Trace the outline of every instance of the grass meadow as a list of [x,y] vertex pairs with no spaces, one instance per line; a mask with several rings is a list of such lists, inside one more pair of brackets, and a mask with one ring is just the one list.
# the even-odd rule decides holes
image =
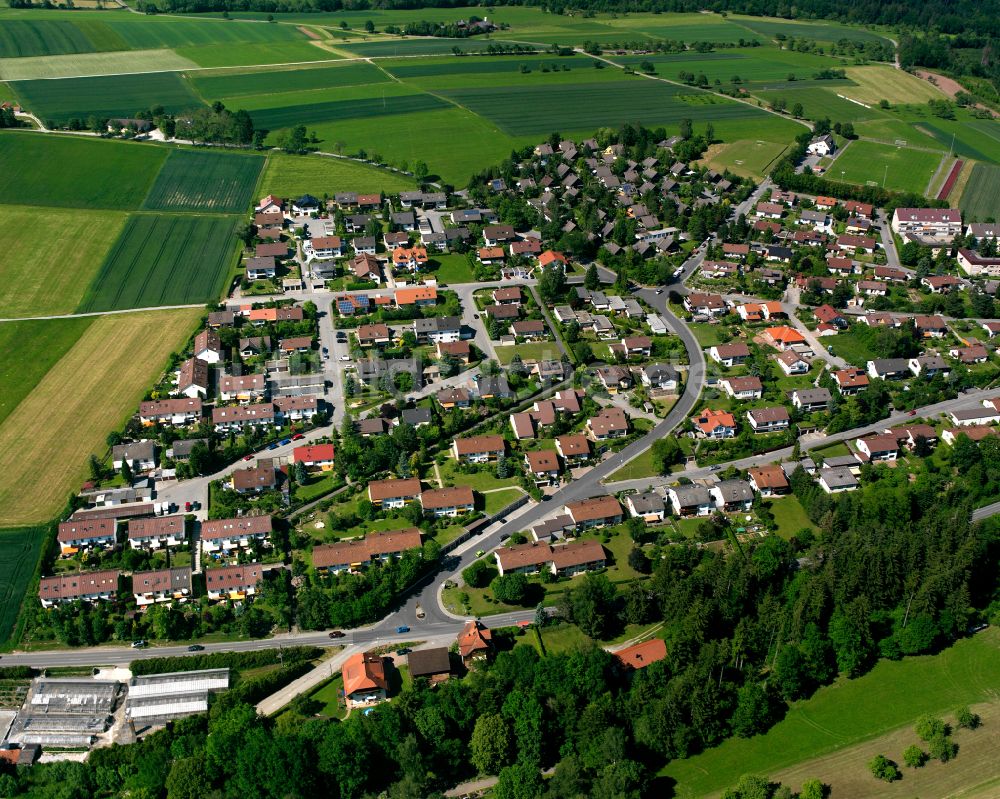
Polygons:
[[864,185],[868,180],[883,184],[889,189],[924,194],[929,181],[942,161],[942,154],[878,143],[858,140],[852,142],[836,159],[828,171],[829,178]]
[[0,425],[9,416],[23,399],[29,395],[34,388],[84,333],[94,320],[88,316],[55,320],[25,320],[0,323],[0,384],[5,388],[0,394]]
[[959,205],[963,213],[963,218],[969,221],[977,221],[996,220],[1000,215],[1000,167],[988,164],[977,163],[974,167],[961,197]]
[[834,23],[795,21],[754,17],[732,16],[728,18],[734,23],[757,33],[766,38],[772,38],[780,34],[791,38],[834,43],[844,39],[852,41],[888,41],[885,37],[863,28],[843,26]]
[[0,171],[0,203],[34,206],[131,210],[140,206],[168,154],[167,150],[147,145],[12,131],[0,133],[0,162],[5,165]]
[[176,113],[194,110],[202,104],[177,72],[159,72],[148,74],[133,74],[51,80],[16,81],[11,85],[24,104],[43,120],[62,123],[74,118],[86,121],[89,116],[116,118],[134,117],[138,111],[157,105],[162,105],[167,112]]
[[186,150],[176,150],[171,152],[144,202],[144,209],[170,211],[194,211],[208,213],[243,213],[250,204],[265,159],[258,155]]
[[[996,700],[996,687],[1000,679],[1000,632],[994,628],[959,642],[937,655],[909,657],[897,662],[882,660],[867,675],[853,680],[842,679],[819,690],[812,698],[794,703],[784,719],[767,733],[750,739],[730,739],[720,746],[696,756],[668,764],[661,773],[676,783],[673,794],[679,799],[712,796],[736,782],[742,774],[753,773],[774,776],[778,772],[817,757],[825,757],[913,722],[924,713],[950,714],[960,705]],[[940,793],[914,793],[906,786],[907,776],[898,786],[904,793],[890,792],[886,786],[871,779],[873,796],[944,796]],[[858,796],[852,792],[837,794],[835,781],[833,796]],[[955,766],[964,770],[961,752]]]
[[267,158],[267,163],[260,181],[260,192],[262,196],[269,194],[285,197],[296,197],[308,192],[318,196],[344,191],[397,193],[415,188],[417,183],[407,176],[346,159],[297,156],[271,152]]
[[713,146],[707,153],[703,161],[718,171],[728,170],[742,176],[761,177],[769,172],[771,165],[787,150],[787,145],[768,141],[742,140],[726,144]]
[[235,248],[234,221],[231,217],[151,215],[130,216],[121,235],[108,254],[99,272],[89,287],[78,310],[84,312],[202,303],[218,299],[230,267]]
[[170,50],[161,49],[96,53],[89,53],[0,59],[0,78],[11,81],[96,76],[135,72],[150,72],[158,70],[182,70],[198,66],[193,62]]
[[53,358],[39,346],[0,347],[0,374],[18,374],[17,384],[25,380],[24,371],[34,370],[33,359],[47,359],[49,364],[32,388],[0,424],[0,506],[4,525],[29,525],[47,522],[61,509],[69,491],[77,489],[87,473],[87,460],[91,453],[104,454],[107,431],[118,428],[127,416],[133,413],[144,393],[161,372],[171,352],[179,348],[193,330],[204,309],[199,308],[111,315],[85,320],[4,323],[0,328],[2,334],[9,325],[32,325],[37,334],[58,337],[44,330],[47,325],[60,332],[69,344],[61,358]]
[[58,209],[20,208],[13,205],[0,214],[0,239],[4,241],[5,253],[0,269],[0,318],[72,313],[83,297],[86,290],[124,226],[126,216],[123,212],[79,209]]
[[869,65],[846,68],[847,77],[856,85],[841,91],[847,96],[869,104],[876,105],[883,99],[888,100],[891,104],[920,102],[935,99],[942,99],[945,95],[941,90],[929,83],[907,72],[885,65]]

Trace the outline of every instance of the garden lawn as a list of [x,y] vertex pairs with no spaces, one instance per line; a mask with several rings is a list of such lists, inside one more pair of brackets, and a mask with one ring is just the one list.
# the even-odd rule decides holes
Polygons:
[[92,318],[77,317],[68,319],[20,321],[0,324],[0,385],[4,386],[0,394],[0,425],[24,398],[28,396],[49,370],[76,342],[93,322]]
[[260,184],[260,195],[273,194],[284,197],[300,196],[305,193],[312,193],[318,196],[344,191],[352,191],[360,193],[396,193],[416,188],[416,182],[406,176],[346,159],[300,156],[270,153]]
[[22,208],[11,205],[0,216],[0,238],[4,243],[4,257],[0,269],[0,317],[36,316],[72,313],[77,306],[108,252],[124,226],[126,215],[120,212],[58,209]]
[[795,495],[789,495],[784,497],[770,500],[771,509],[778,527],[776,534],[786,540],[804,528],[810,528],[815,529]]
[[40,206],[94,209],[136,209],[141,204],[168,154],[166,149],[137,143],[106,141],[64,136],[10,131],[0,133],[0,161],[4,166],[0,171],[0,203],[22,206]]
[[[147,388],[159,377],[171,352],[178,350],[192,333],[203,308],[102,316],[92,321],[73,346],[45,374],[0,425],[0,505],[6,525],[37,524],[51,519],[62,507],[69,492],[78,488],[86,473],[89,454],[106,452],[105,437],[133,413]],[[59,320],[45,324],[64,324]]]
[[968,639],[964,639],[939,654],[904,658],[900,661],[881,660],[870,673],[854,680],[840,679],[832,685],[820,689],[812,698],[794,703],[785,718],[765,734],[748,739],[732,739],[700,755],[668,764],[660,773],[677,782],[673,794],[680,799],[715,795],[747,773],[770,775],[809,759],[830,754],[916,721],[918,717],[926,713],[951,714],[958,706],[996,700],[996,687],[1000,679],[1000,630],[991,628]]
[[312,476],[306,484],[297,487],[295,493],[296,500],[303,503],[308,502],[333,490],[342,481],[336,473],[328,472],[316,476]]
[[430,260],[429,267],[440,284],[449,284],[474,282],[475,278],[471,267],[466,256],[462,254],[453,253],[451,254],[436,254]]
[[218,298],[232,263],[235,247],[233,218],[201,216],[130,216],[125,227],[79,307],[80,312],[204,303]]
[[724,328],[720,325],[714,325],[707,323],[692,323],[688,325],[701,347],[706,348],[723,343],[722,339],[720,335]]
[[35,571],[47,531],[45,526],[0,529],[0,646],[8,643],[15,626],[19,610]]
[[609,482],[613,482],[657,476],[653,465],[652,448],[646,450],[615,472],[608,478]]
[[319,714],[331,718],[344,719],[347,714],[346,708],[342,703],[341,695],[343,690],[343,675],[339,674],[323,684],[309,695],[310,699],[324,704],[319,710]]
[[521,496],[524,492],[518,488],[508,488],[489,492],[482,495],[484,503],[484,511],[487,515],[491,515],[501,510],[513,502]]
[[265,159],[259,155],[238,154],[209,151],[175,150],[170,153],[144,203],[145,209],[171,211],[195,211],[207,213],[241,213],[248,210]]
[[994,219],[1000,218],[1000,167],[990,164],[976,163],[959,201],[960,208],[963,213],[963,218],[968,221]]
[[552,360],[559,360],[563,354],[555,341],[543,341],[539,342],[531,342],[515,345],[495,346],[498,361],[503,365],[509,365],[515,355],[519,355],[523,361]]
[[12,85],[24,104],[43,121],[51,120],[61,124],[75,117],[85,122],[92,115],[102,118],[133,118],[138,110],[162,105],[169,114],[192,111],[202,105],[178,72],[158,72],[145,74],[131,74],[46,80],[15,81]]
[[[445,486],[464,485],[471,487],[475,491],[483,491],[500,488],[507,488],[518,486],[519,482],[516,477],[502,478],[497,478],[492,469],[468,473],[464,473],[457,469],[457,465],[453,458],[449,458],[443,465],[439,466],[440,473]],[[431,482],[434,476],[433,471],[429,471],[426,477]]]
[[864,340],[858,333],[860,326],[856,326],[829,338],[825,339],[832,348],[835,355],[861,368],[865,368],[867,361],[875,358],[875,355]]
[[889,189],[924,194],[929,181],[942,161],[942,154],[866,141],[856,140],[851,143],[834,162],[827,174],[833,179],[863,185],[870,181],[883,185]]

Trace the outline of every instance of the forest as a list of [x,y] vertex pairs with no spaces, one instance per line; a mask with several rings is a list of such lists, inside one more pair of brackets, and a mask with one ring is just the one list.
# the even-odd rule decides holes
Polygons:
[[[597,645],[545,657],[498,630],[498,640],[508,642],[490,665],[432,689],[419,680],[390,702],[340,721],[319,717],[317,704],[301,696],[277,719],[262,719],[236,695],[222,694],[206,718],[185,719],[135,745],[98,750],[84,763],[56,763],[0,775],[0,796],[81,797],[309,797],[321,794],[344,799],[381,795],[396,799],[426,799],[478,773],[499,774],[498,799],[638,798],[660,789],[653,774],[667,760],[686,757],[733,736],[753,737],[783,716],[789,701],[805,697],[840,674],[850,678],[865,673],[879,659],[935,652],[983,621],[1000,622],[997,575],[1000,529],[994,522],[970,523],[971,508],[1000,493],[1000,440],[991,437],[978,444],[961,436],[953,448],[904,468],[863,466],[861,491],[829,496],[800,468],[791,479],[793,490],[814,525],[786,541],[775,536],[725,552],[678,544],[657,551],[649,582],[620,589],[601,574],[582,577],[560,603],[560,613],[597,638],[615,636],[624,624],[662,621],[668,657],[637,672],[625,671]],[[543,781],[539,769],[555,770]]]

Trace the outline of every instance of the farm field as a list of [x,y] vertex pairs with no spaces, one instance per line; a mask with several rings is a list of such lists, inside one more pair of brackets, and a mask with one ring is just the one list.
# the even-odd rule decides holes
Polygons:
[[753,94],[768,103],[778,99],[786,101],[788,112],[798,102],[803,106],[803,116],[808,119],[832,118],[839,121],[856,123],[863,120],[883,118],[885,113],[875,108],[869,109],[837,96],[838,93],[847,94],[852,86],[840,85],[827,88],[814,85],[807,88],[800,88],[791,83],[791,88],[775,90],[755,90]]
[[[897,662],[881,660],[869,674],[853,680],[839,679],[835,684],[820,689],[812,698],[794,703],[785,718],[765,734],[749,739],[730,739],[720,746],[695,757],[671,762],[661,773],[676,781],[675,795],[680,799],[713,796],[747,772],[775,776],[811,758],[826,757],[911,723],[924,713],[950,714],[962,704],[996,701],[996,688],[1000,675],[1000,631],[993,627],[936,655],[909,657]],[[880,791],[865,796],[931,796],[958,795],[934,792],[917,793],[907,786],[910,771],[898,785],[887,786],[870,779],[871,789]],[[833,797],[860,796],[850,792],[837,794],[835,778]],[[852,779],[853,775],[841,772],[838,776]],[[962,769],[961,752],[955,765]]]
[[995,220],[1000,217],[1000,167],[989,164],[976,163],[974,167],[960,199],[960,208],[963,213],[963,220],[970,221],[980,221]]
[[746,28],[768,38],[781,34],[791,38],[827,42],[835,42],[845,39],[855,41],[886,41],[884,37],[874,32],[860,28],[845,26],[824,22],[817,23],[798,21],[790,21],[733,15],[728,18],[735,24]]
[[446,107],[438,110],[338,123],[321,123],[309,128],[321,139],[320,149],[337,152],[340,144],[345,152],[357,152],[362,149],[369,153],[377,153],[393,165],[401,166],[404,162],[411,167],[419,159],[429,164],[431,173],[456,186],[464,186],[473,173],[508,156],[512,148],[533,142],[533,137],[510,137],[488,120],[460,108]]
[[[371,90],[371,96],[355,99],[322,100],[324,96],[330,96],[328,92],[300,93],[249,98],[243,105],[250,113],[255,127],[275,131],[302,124],[310,127],[327,122],[352,123],[357,120],[381,118],[379,124],[388,124],[385,118],[448,107],[447,101],[429,94],[407,92],[406,87],[387,83],[384,88],[362,87]],[[335,91],[334,96],[341,95],[342,91]],[[264,106],[255,108],[258,102]]]
[[175,113],[194,110],[202,104],[176,71],[159,73],[13,82],[12,87],[25,105],[44,121],[50,120],[62,122],[75,118],[85,121],[92,115],[99,117],[133,117],[138,111],[160,105],[168,112]]
[[338,49],[349,54],[368,58],[422,55],[451,54],[456,46],[466,53],[471,53],[485,50],[491,45],[514,45],[514,42],[497,39],[470,38],[461,40],[419,37],[406,39],[393,37],[375,41],[346,42],[338,45]]
[[922,131],[935,138],[941,148],[947,150],[953,146],[953,153],[959,157],[1000,164],[1000,121],[976,119],[961,109],[956,110],[956,120],[946,120],[931,116],[921,108],[915,109],[911,107],[907,109],[909,117],[917,129]]
[[4,242],[4,256],[0,271],[0,318],[73,313],[107,253],[122,230],[126,216],[123,212],[76,209],[47,209],[8,207],[0,217],[0,237]]
[[41,547],[47,531],[45,527],[19,527],[8,529],[0,529],[0,644],[6,643],[10,638],[15,626],[19,610],[35,571],[40,555]]
[[[64,503],[68,492],[78,487],[87,470],[87,459],[91,453],[104,453],[106,434],[133,412],[147,388],[165,366],[168,356],[183,343],[204,311],[200,309],[176,310],[102,316],[91,322],[74,343],[0,425],[0,501],[5,525],[37,524],[52,519]],[[3,349],[1,370],[7,371],[7,358],[23,358],[21,349]],[[38,324],[64,325],[62,319]],[[29,483],[35,487],[30,493],[22,490]]]
[[137,143],[117,142],[22,132],[0,132],[0,160],[5,166],[0,172],[0,203],[15,203],[19,205],[100,209],[135,209],[141,204],[168,154],[166,149]]
[[235,245],[233,219],[224,217],[195,216],[130,216],[121,235],[109,253],[79,307],[80,312],[202,303],[218,298],[230,267]]
[[345,159],[317,157],[308,157],[271,153],[268,157],[260,185],[259,195],[273,194],[284,197],[298,197],[305,193],[312,193],[318,196],[344,191],[396,193],[415,188],[416,182],[406,176]]
[[[0,396],[0,424],[11,414],[18,405],[33,389],[49,370],[75,343],[93,322],[93,318],[78,317],[58,320],[28,320],[0,323],[0,385],[5,386]],[[3,519],[0,512],[0,523],[6,523]]]
[[863,185],[870,180],[882,184],[884,178],[885,188],[924,194],[929,181],[943,158],[941,153],[923,151],[864,141],[853,141],[837,158],[829,170],[829,176],[835,180],[843,179],[848,182]]
[[[706,53],[687,52],[672,54],[658,54],[646,56],[619,56],[611,58],[614,62],[638,67],[644,60],[654,64],[657,74],[675,81],[680,71],[702,74],[712,83],[717,79],[727,86],[735,75],[740,78],[742,85],[753,87],[764,84],[787,81],[789,74],[797,76],[792,86],[800,82],[809,83],[812,75],[820,70],[840,66],[840,60],[814,54],[782,50],[772,47],[760,47],[740,50],[728,50]],[[835,81],[812,81],[816,83],[827,84]]]
[[265,159],[258,155],[222,153],[205,151],[176,150],[171,152],[144,202],[144,209],[174,211],[196,211],[210,213],[241,213],[247,210]]
[[151,72],[159,70],[182,70],[198,66],[194,62],[168,49],[157,49],[99,53],[88,53],[0,59],[0,78],[7,80],[25,80],[49,78],[63,78],[108,75],[138,72]]
[[787,145],[773,142],[751,140],[733,141],[729,144],[715,145],[707,151],[703,162],[718,171],[727,170],[741,176],[761,177],[767,173],[770,167],[781,155],[787,149]]
[[635,78],[618,82],[562,86],[557,94],[546,87],[489,87],[442,92],[449,98],[492,121],[511,135],[546,135],[555,129],[564,132],[588,132],[605,125],[619,125],[625,121],[640,122],[646,125],[671,125],[686,117],[697,123],[752,118],[763,115],[763,111],[695,89]]
[[251,95],[263,95],[287,92],[386,82],[386,74],[370,64],[362,62],[331,66],[289,69],[269,69],[238,73],[227,72],[209,75],[192,74],[188,79],[195,91],[208,102],[227,97],[231,99]]
[[891,104],[924,102],[935,99],[941,99],[945,96],[943,92],[928,82],[906,72],[887,65],[871,65],[846,68],[846,75],[856,85],[842,90],[844,95],[875,106],[882,99],[888,100]]
[[238,44],[222,44],[175,48],[174,52],[181,57],[191,60],[203,68],[212,68],[280,64],[295,64],[316,61],[328,61],[341,57],[329,51],[318,47],[307,40],[269,43]]

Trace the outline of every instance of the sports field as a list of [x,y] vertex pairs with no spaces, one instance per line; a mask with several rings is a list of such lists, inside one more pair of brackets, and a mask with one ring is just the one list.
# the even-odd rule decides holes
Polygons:
[[0,645],[8,640],[15,625],[20,607],[39,560],[41,546],[47,532],[45,527],[18,527],[9,529],[0,529]]
[[305,193],[311,193],[318,196],[344,191],[397,193],[415,188],[416,182],[406,176],[345,159],[292,156],[278,153],[270,153],[268,157],[258,193],[262,195],[273,194],[284,197],[298,197]]
[[908,107],[906,111],[908,118],[913,121],[917,128],[934,137],[943,149],[952,149],[955,156],[1000,164],[1000,121],[974,118],[962,109],[956,110],[956,120],[946,120],[931,116],[919,107]]
[[171,152],[144,202],[144,209],[174,211],[194,211],[210,213],[240,213],[246,211],[250,203],[264,160],[262,156],[205,151],[177,150]]
[[[49,370],[75,343],[95,319],[87,317],[77,317],[65,319],[5,322],[0,324],[0,383],[4,388],[0,395],[0,424],[4,421],[24,398],[28,396]],[[0,508],[0,524],[4,524],[2,508]]]
[[787,145],[772,142],[753,140],[740,140],[730,144],[714,145],[707,153],[703,162],[720,172],[726,170],[742,176],[761,177],[768,173],[772,165],[787,148]]
[[13,82],[12,86],[26,106],[44,121],[64,122],[73,118],[86,121],[90,115],[112,118],[133,118],[138,111],[158,105],[171,113],[192,111],[202,104],[176,71],[159,73]]
[[107,253],[121,232],[126,218],[125,213],[113,211],[25,208],[11,206],[0,213],[0,238],[4,243],[4,256],[0,264],[0,318],[20,317],[72,313],[83,297],[87,287],[97,273]]
[[[844,749],[913,722],[924,713],[949,713],[961,705],[989,701],[995,703],[1000,679],[1000,631],[992,627],[970,639],[964,639],[938,655],[911,657],[895,662],[883,660],[868,674],[855,680],[841,680],[818,691],[812,698],[795,703],[782,721],[765,734],[749,739],[730,739],[718,747],[692,758],[672,762],[661,772],[676,781],[675,796],[682,799],[715,795],[747,772],[775,776],[782,769],[789,769],[812,758],[831,756]],[[905,792],[876,794],[880,796],[954,796],[958,794]],[[961,753],[955,765],[961,768]]]
[[[86,474],[89,454],[104,452],[106,434],[121,425],[126,416],[134,412],[145,391],[162,370],[170,353],[179,347],[190,334],[204,309],[176,310],[102,316],[93,321],[61,359],[56,362],[0,426],[0,503],[3,524],[12,526],[41,523],[52,518]],[[0,351],[0,371],[8,372],[10,359],[22,359],[21,349],[7,348]],[[39,324],[64,324],[60,321]]]
[[883,180],[886,188],[923,194],[929,181],[941,162],[943,154],[859,140],[852,142],[836,159],[828,172],[829,178],[863,185],[870,180],[882,186]]
[[969,221],[978,221],[997,220],[1000,216],[1000,167],[989,164],[977,163],[974,167],[964,190],[961,196],[959,205],[963,213],[963,219]]
[[121,235],[107,256],[97,276],[88,289],[78,310],[83,312],[202,303],[218,298],[232,263],[235,247],[233,218],[203,216],[137,215],[130,216]]
[[4,166],[0,171],[0,202],[19,205],[100,209],[136,209],[141,204],[168,154],[166,149],[135,143],[127,143],[23,132],[0,132],[0,161]]

